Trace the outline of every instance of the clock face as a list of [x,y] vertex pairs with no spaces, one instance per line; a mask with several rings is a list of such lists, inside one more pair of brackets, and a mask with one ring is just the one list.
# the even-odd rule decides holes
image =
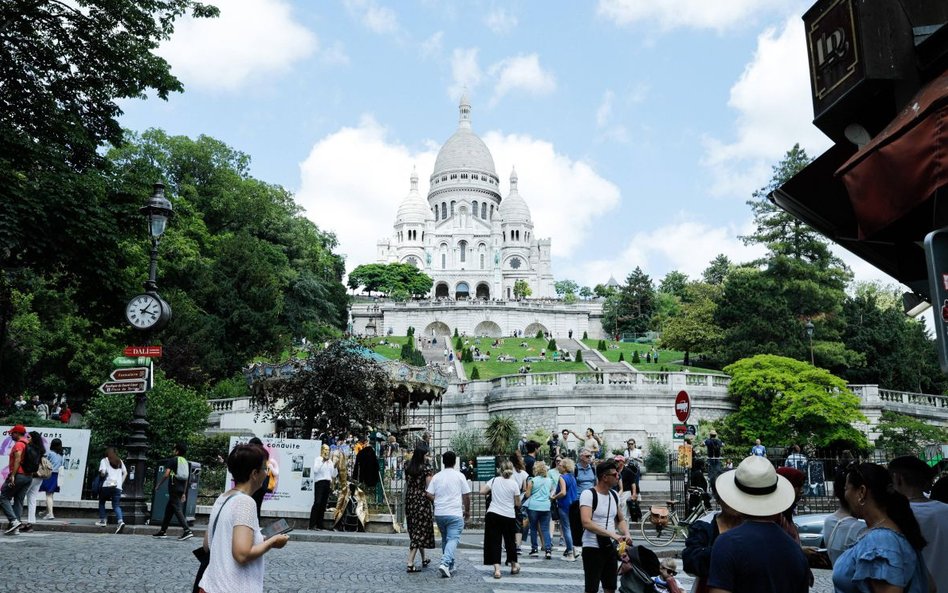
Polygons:
[[138,329],[148,329],[153,327],[160,321],[163,311],[163,307],[162,303],[155,295],[147,294],[141,294],[132,298],[126,307],[125,315],[128,321],[132,326]]

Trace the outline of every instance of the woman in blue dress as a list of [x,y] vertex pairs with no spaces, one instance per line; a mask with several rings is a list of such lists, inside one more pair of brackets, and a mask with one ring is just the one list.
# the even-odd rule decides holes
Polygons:
[[52,465],[52,472],[51,476],[43,481],[40,487],[40,491],[45,493],[47,511],[44,520],[54,520],[54,494],[59,492],[59,485],[58,478],[64,462],[64,449],[60,438],[54,438],[51,442],[48,450],[45,455]]
[[870,462],[849,467],[845,487],[845,497],[855,517],[865,520],[868,528],[864,535],[838,558],[833,568],[833,582],[836,593],[929,593],[935,590],[920,552],[926,544],[907,499],[894,490],[889,472],[882,466]]

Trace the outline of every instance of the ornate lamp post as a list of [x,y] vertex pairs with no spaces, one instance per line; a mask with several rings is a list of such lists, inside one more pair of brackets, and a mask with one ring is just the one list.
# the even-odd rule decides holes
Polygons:
[[809,345],[811,357],[811,365],[815,366],[813,348],[813,343],[814,325],[810,319],[808,319],[805,325],[805,329],[809,339]]
[[[126,308],[126,319],[133,328],[145,332],[149,339],[171,320],[171,306],[161,298],[157,291],[156,275],[157,271],[158,245],[172,214],[172,205],[164,195],[164,185],[156,182],[153,193],[146,205],[139,210],[145,216],[152,245],[148,278],[143,284],[145,292],[132,297]],[[146,434],[148,423],[145,419],[146,415],[147,393],[141,393],[136,395],[136,403],[131,424],[132,431],[127,448],[130,468],[128,493],[126,503],[129,510],[125,515],[126,522],[132,525],[144,525],[149,517],[145,505],[146,498],[143,487],[149,446]],[[149,373],[148,387],[153,386],[154,379],[153,374]]]

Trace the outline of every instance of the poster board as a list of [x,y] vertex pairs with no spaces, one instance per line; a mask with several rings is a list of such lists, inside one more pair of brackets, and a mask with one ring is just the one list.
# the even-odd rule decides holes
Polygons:
[[[62,441],[64,451],[64,463],[59,472],[58,482],[60,490],[55,496],[56,500],[69,501],[77,501],[81,500],[85,467],[88,460],[91,431],[87,429],[82,429],[39,427],[35,428],[26,427],[30,430],[35,430],[42,435],[45,446],[48,450],[50,442],[57,437]],[[5,480],[9,471],[7,460],[14,443],[8,432],[4,429],[0,443],[0,458],[3,462],[0,471],[0,478]]]
[[[260,438],[269,454],[269,466],[276,476],[276,487],[274,491],[265,495],[263,508],[268,510],[310,512],[313,502],[312,464],[321,451],[321,440],[267,438]],[[246,444],[250,437],[238,437],[232,436],[230,440],[230,450],[239,444]],[[224,491],[234,486],[232,477],[228,471]]]

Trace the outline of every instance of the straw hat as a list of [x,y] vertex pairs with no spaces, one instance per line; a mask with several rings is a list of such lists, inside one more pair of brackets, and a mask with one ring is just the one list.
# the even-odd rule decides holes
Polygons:
[[744,515],[759,517],[775,515],[784,511],[793,504],[795,497],[794,488],[788,480],[778,475],[772,464],[765,457],[749,456],[742,461],[735,471],[730,471],[720,475],[714,483],[719,496],[726,504]]

